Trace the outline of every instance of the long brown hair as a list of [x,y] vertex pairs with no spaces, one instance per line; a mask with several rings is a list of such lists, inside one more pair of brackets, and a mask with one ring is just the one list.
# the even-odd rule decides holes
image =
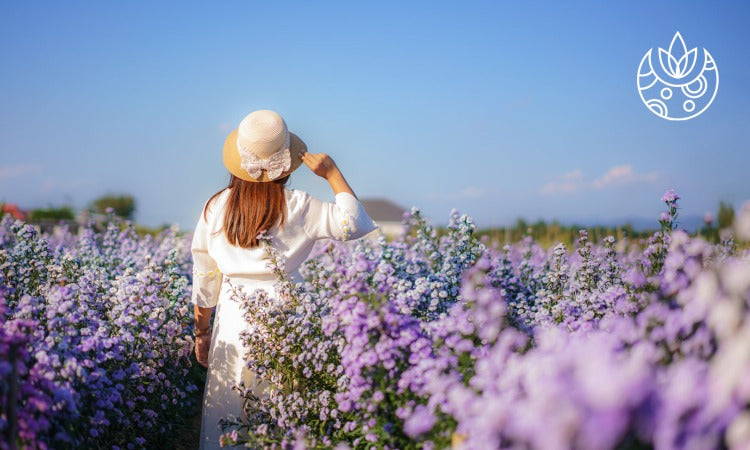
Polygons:
[[226,203],[223,224],[223,229],[230,244],[246,248],[258,247],[260,243],[256,236],[263,230],[267,231],[275,225],[282,226],[286,219],[286,210],[285,185],[290,176],[268,182],[248,182],[230,174],[230,179],[228,187],[214,194],[208,201],[204,210],[204,218],[206,218],[206,211],[213,200],[226,189],[230,190],[229,196]]

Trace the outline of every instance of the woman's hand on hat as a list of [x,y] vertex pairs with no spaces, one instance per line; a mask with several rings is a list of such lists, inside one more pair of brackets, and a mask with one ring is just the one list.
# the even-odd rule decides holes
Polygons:
[[335,194],[343,192],[356,196],[334,161],[327,154],[321,153],[313,154],[304,152],[301,156],[302,161],[317,175],[327,180],[331,186]]
[[306,152],[301,155],[302,161],[309,167],[312,172],[321,177],[328,180],[337,173],[340,171],[331,157],[324,153],[312,153]]

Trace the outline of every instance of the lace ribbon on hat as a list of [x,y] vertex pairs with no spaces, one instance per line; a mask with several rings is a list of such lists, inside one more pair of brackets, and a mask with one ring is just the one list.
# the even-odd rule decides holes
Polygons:
[[241,167],[252,177],[256,179],[260,179],[262,175],[262,171],[266,171],[269,180],[277,179],[283,173],[291,168],[290,137],[287,133],[286,141],[282,149],[272,154],[270,158],[266,160],[261,159],[248,148],[243,146],[238,141],[238,148],[241,158]]

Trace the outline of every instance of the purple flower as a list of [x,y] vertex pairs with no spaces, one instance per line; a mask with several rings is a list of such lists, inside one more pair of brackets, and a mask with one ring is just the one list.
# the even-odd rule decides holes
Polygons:
[[404,423],[404,432],[410,437],[414,438],[432,429],[436,421],[434,414],[430,411],[426,405],[418,405],[414,410],[410,417],[407,418]]
[[681,198],[673,191],[675,190],[670,189],[665,192],[661,199],[661,201],[668,203],[672,203]]

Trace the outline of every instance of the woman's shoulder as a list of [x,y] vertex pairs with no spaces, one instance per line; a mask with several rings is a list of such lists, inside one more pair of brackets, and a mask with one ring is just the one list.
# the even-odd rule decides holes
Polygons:
[[287,200],[291,202],[304,202],[308,201],[312,197],[307,192],[297,189],[291,189],[287,188],[285,191],[287,196]]
[[288,209],[294,211],[294,210],[303,209],[310,200],[311,196],[307,192],[296,189],[285,189],[287,204]]

